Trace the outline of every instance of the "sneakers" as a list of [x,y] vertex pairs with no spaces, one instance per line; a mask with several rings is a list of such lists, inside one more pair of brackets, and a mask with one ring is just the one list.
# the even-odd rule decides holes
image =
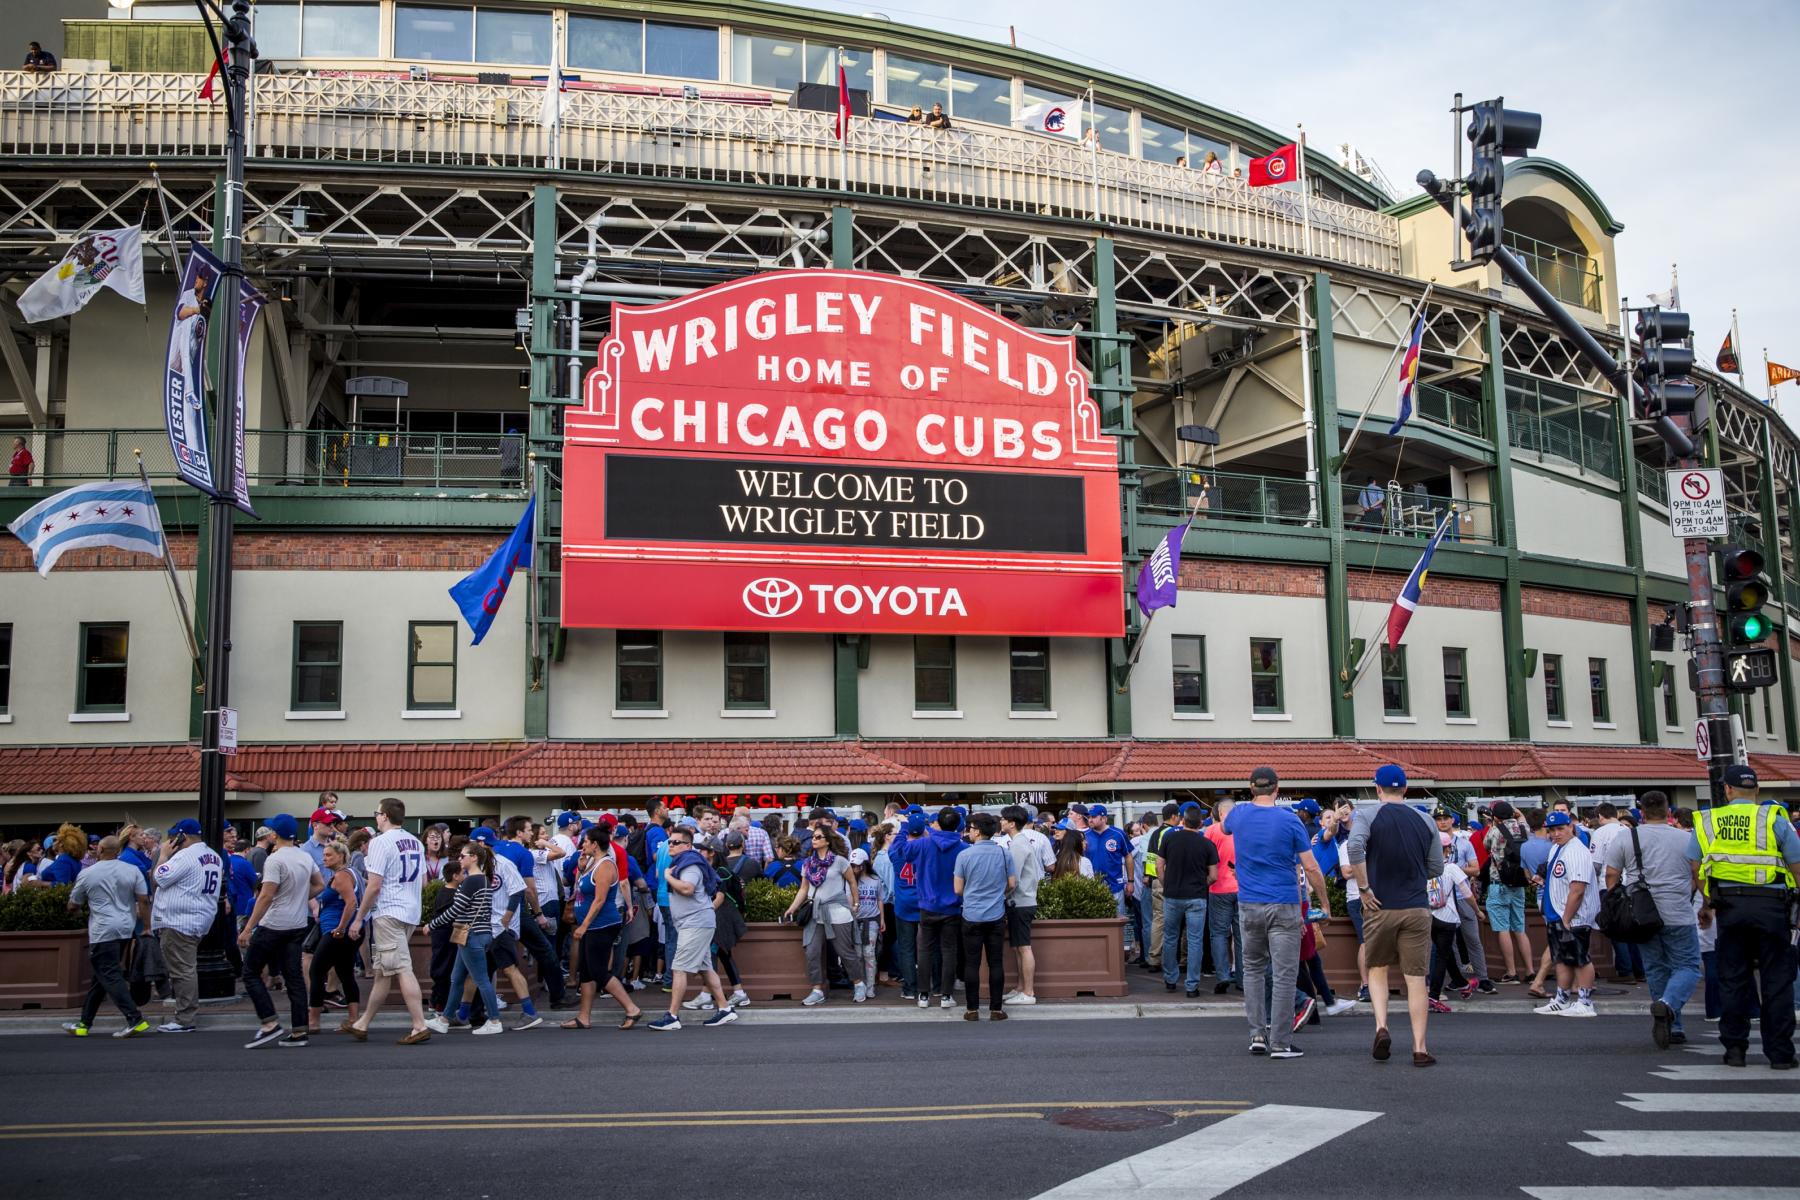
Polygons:
[[727,1002],[733,1009],[748,1006],[752,1003],[751,998],[740,988],[733,991],[731,995],[727,997]]
[[450,1030],[450,1024],[441,1014],[427,1020],[424,1025],[429,1032],[440,1034],[448,1034]]
[[1483,979],[1478,982],[1478,990],[1483,995],[1493,995],[1498,993],[1498,990],[1491,981]]
[[854,985],[852,998],[854,1003],[863,1003],[867,1000],[868,995],[865,983],[861,981],[857,981]]
[[197,1032],[197,1025],[186,1025],[174,1020],[169,1021],[156,1027],[156,1032],[163,1034],[177,1034]]
[[955,999],[950,995],[947,994],[941,997],[940,1004],[940,1008],[947,1010],[955,1007]]
[[1261,1034],[1253,1036],[1249,1046],[1249,1052],[1253,1055],[1266,1055],[1268,1052],[1268,1046],[1267,1039]]
[[629,982],[628,986],[631,991],[640,991],[645,989],[648,985],[643,979],[634,979]]
[[657,1031],[678,1031],[683,1027],[678,1017],[671,1013],[665,1013],[664,1015],[648,1023],[647,1028]]
[[1652,1038],[1658,1049],[1666,1049],[1670,1046],[1674,1014],[1672,1009],[1661,999],[1656,999],[1651,1006],[1651,1014],[1653,1019]]
[[1747,1051],[1741,1047],[1726,1047],[1723,1054],[1723,1064],[1728,1067],[1742,1068],[1747,1066]]
[[1285,1046],[1273,1047],[1269,1050],[1268,1055],[1271,1059],[1297,1059],[1304,1056],[1304,1051],[1296,1045],[1290,1044]]
[[246,1043],[244,1048],[250,1049],[260,1047],[276,1040],[284,1036],[285,1030],[278,1024],[270,1029],[259,1029],[252,1039]]
[[1561,1014],[1563,1016],[1577,1018],[1591,1018],[1597,1016],[1597,1012],[1590,1000],[1578,1000],[1567,1006]]
[[513,1031],[523,1031],[531,1029],[543,1024],[543,1019],[540,1014],[533,1012],[522,1016],[521,1020],[512,1027]]
[[62,1023],[61,1028],[72,1036],[79,1037],[89,1037],[89,1026],[79,1021]]
[[1458,989],[1461,996],[1464,1000],[1470,999],[1474,994],[1478,987],[1478,981],[1471,979],[1462,987]]
[[918,999],[916,992],[902,988],[901,993],[901,999],[903,1002],[908,1001],[913,1001]]
[[921,1009],[928,1009],[930,1005],[930,996],[926,993],[920,993],[917,999],[917,1006]]
[[1309,996],[1294,1014],[1292,1029],[1298,1031],[1315,1012],[1317,1008],[1317,999]]
[[1368,987],[1364,986],[1359,988],[1356,998],[1358,1002],[1365,1003],[1370,1003],[1371,999]]
[[309,1043],[309,1034],[303,1030],[296,1030],[277,1042],[278,1048],[305,1048]]
[[711,1011],[715,1007],[710,994],[703,992],[700,996],[683,1003],[681,1007],[688,1011]]
[[1357,1001],[1349,998],[1339,998],[1326,1007],[1325,1016],[1338,1016],[1353,1010],[1357,1005]]
[[1430,998],[1428,1001],[1429,1012],[1436,1014],[1449,1014],[1454,1010],[1446,1003],[1435,998]]
[[722,1026],[738,1020],[738,1014],[729,1007],[716,1013],[703,1022],[704,1027]]
[[1533,1009],[1534,1013],[1541,1015],[1562,1015],[1569,1006],[1565,1001],[1559,998],[1552,998],[1549,1002]]
[[503,1033],[506,1029],[498,1019],[490,1018],[485,1024],[472,1030],[473,1036],[491,1036]]
[[816,1006],[825,1002],[826,998],[825,992],[820,989],[815,988],[803,999],[802,1004],[805,1006]]
[[1034,994],[1016,993],[1003,999],[1003,1004],[1012,1005],[1032,1006],[1038,1002]]

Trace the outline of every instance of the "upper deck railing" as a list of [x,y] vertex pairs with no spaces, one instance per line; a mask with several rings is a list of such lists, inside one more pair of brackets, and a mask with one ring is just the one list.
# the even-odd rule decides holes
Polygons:
[[[984,125],[964,125],[942,132],[884,119],[855,119],[841,158],[832,115],[765,105],[604,90],[573,90],[563,95],[557,157],[562,170],[650,178],[836,190],[841,177],[850,193],[1019,214],[1086,220],[1295,254],[1311,251],[1315,258],[1386,272],[1399,270],[1398,222],[1386,214],[1316,197],[1303,213],[1300,195],[1278,187],[1250,189],[1232,178],[1114,154],[1070,141]],[[272,74],[254,80],[252,159],[416,166],[542,169],[547,165],[551,134],[540,124],[541,87],[380,76]],[[221,155],[225,121],[222,104],[198,97],[199,77],[186,74],[0,72],[0,156],[76,159]]]

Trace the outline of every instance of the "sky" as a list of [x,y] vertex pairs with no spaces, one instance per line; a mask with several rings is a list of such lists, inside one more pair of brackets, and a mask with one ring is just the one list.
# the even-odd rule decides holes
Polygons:
[[[1682,306],[1691,313],[1698,355],[1709,367],[1737,307],[1746,386],[1763,396],[1763,347],[1774,360],[1800,368],[1800,293],[1791,280],[1800,265],[1800,106],[1795,103],[1794,75],[1800,70],[1800,4],[1790,0],[1720,0],[1719,4],[1520,0],[1494,5],[1320,3],[1313,0],[1218,6],[1195,0],[895,0],[812,0],[811,7],[860,14],[879,12],[897,22],[1005,43],[1013,26],[1021,48],[1139,78],[1284,133],[1304,122],[1310,147],[1331,154],[1345,141],[1378,164],[1402,199],[1419,191],[1413,180],[1420,168],[1451,174],[1450,98],[1460,90],[1468,101],[1503,95],[1511,107],[1541,112],[1545,128],[1537,151],[1584,177],[1625,228],[1615,241],[1621,279],[1603,284],[1634,299],[1665,290],[1677,265]],[[1800,431],[1800,383],[1786,383],[1776,392],[1783,416]],[[1491,48],[1478,44],[1467,31],[1478,13],[1496,13]]]

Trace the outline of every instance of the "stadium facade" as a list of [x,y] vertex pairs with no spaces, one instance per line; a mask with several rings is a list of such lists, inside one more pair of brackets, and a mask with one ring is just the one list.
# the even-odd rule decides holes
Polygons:
[[[1662,450],[1606,383],[1495,269],[1452,270],[1449,219],[1423,196],[1397,202],[1353,150],[1308,153],[1307,187],[1246,188],[1236,173],[1293,136],[1119,74],[922,28],[741,0],[483,5],[305,1],[256,5],[260,47],[246,193],[246,276],[270,298],[247,357],[248,472],[259,519],[237,526],[232,690],[243,746],[230,767],[230,816],[309,809],[315,792],[405,796],[414,815],[453,817],[708,794],[766,806],[818,795],[1097,794],[1136,803],[1241,786],[1251,766],[1270,761],[1298,793],[1361,792],[1378,761],[1396,760],[1438,795],[1583,795],[1704,788],[1685,655],[1651,645],[1687,591],[1665,500]],[[626,591],[564,537],[576,428],[594,415],[586,379],[619,313],[774,272],[838,270],[922,283],[1072,348],[1116,461],[1118,629],[1078,634],[1027,576],[1007,595],[1010,627],[967,636],[844,621],[791,632],[757,620],[596,625]],[[182,5],[139,5],[130,18],[65,21],[60,73],[0,73],[0,259],[9,278],[0,424],[35,456],[30,484],[0,493],[0,520],[77,481],[132,478],[143,449],[184,586],[205,594],[205,507],[174,475],[160,414],[174,241],[213,239],[222,178],[223,107],[198,95],[211,50]],[[73,551],[44,579],[17,543],[0,550],[0,823],[166,817],[192,807],[202,697],[160,563],[112,550]],[[1768,556],[1780,685],[1733,702],[1766,783],[1800,779],[1794,688],[1796,438],[1735,379],[1700,373],[1735,536]],[[1545,286],[1621,353],[1616,215],[1570,166],[1535,156],[1509,167],[1506,238]],[[103,293],[75,317],[26,327],[10,299],[86,231],[144,224],[148,306]],[[518,521],[529,489],[539,496],[536,562],[479,647],[446,594]],[[1128,676],[1136,566],[1188,516],[1176,606],[1159,613]],[[1393,599],[1433,529],[1448,527],[1400,653],[1376,651]],[[1424,301],[1417,413],[1396,439],[1392,359]],[[1027,106],[1079,100],[1086,141],[1012,128]],[[841,149],[833,131],[839,49],[863,115]],[[539,119],[552,58],[568,73],[554,135]],[[936,102],[954,127],[931,130],[902,118]],[[829,85],[825,112],[799,98],[806,84]],[[1217,431],[1216,447],[1177,436],[1195,424]],[[652,480],[639,499],[678,504]]]

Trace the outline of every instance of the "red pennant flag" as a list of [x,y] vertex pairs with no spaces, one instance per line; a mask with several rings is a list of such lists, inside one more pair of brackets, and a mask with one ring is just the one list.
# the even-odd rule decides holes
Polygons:
[[216,58],[199,92],[199,98],[211,100],[214,96],[214,85],[220,71],[221,65],[220,60]]
[[1265,156],[1249,160],[1248,185],[1254,187],[1280,185],[1298,178],[1299,152],[1298,143],[1291,143]]
[[1740,369],[1737,353],[1733,343],[1732,333],[1728,332],[1716,358],[1716,369],[1722,373],[1737,374]]
[[838,68],[838,106],[835,130],[835,136],[841,142],[846,139],[852,112],[851,100],[844,66],[840,64]]

